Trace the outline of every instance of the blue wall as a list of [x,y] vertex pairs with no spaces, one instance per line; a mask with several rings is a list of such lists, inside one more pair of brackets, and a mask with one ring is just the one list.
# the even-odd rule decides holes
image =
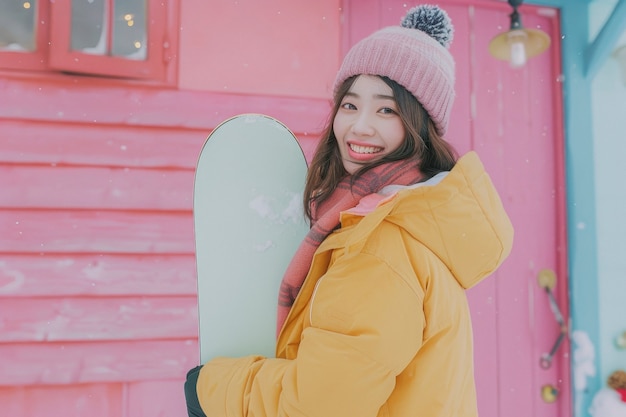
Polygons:
[[[618,369],[626,370],[626,349],[619,349],[615,341],[619,335],[626,331],[626,220],[624,216],[626,204],[626,184],[624,184],[624,166],[626,162],[626,80],[622,80],[619,64],[614,57],[608,57],[600,67],[592,82],[592,98],[595,175],[598,256],[599,338],[597,351],[599,358],[599,376],[603,384],[609,374]],[[594,37],[613,9],[614,2],[593,2],[590,7],[590,34]],[[611,50],[626,43],[626,30],[618,40],[616,45],[611,45]]]
[[[626,162],[626,87],[622,82],[616,60],[607,55],[618,45],[626,42],[626,33],[617,41],[626,21],[624,0],[537,0],[530,3],[560,8],[561,13],[563,84],[565,115],[569,269],[572,348],[572,372],[574,396],[574,415],[578,417],[589,416],[589,408],[595,394],[604,387],[607,376],[616,369],[626,369],[626,350],[618,349],[615,340],[626,328],[626,221],[623,215],[626,204],[626,189],[622,168]],[[596,38],[615,9],[620,23],[609,27],[594,45]]]

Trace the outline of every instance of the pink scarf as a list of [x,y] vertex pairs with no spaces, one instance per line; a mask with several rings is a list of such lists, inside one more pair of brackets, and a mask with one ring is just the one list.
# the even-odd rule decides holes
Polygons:
[[361,198],[377,192],[385,186],[393,184],[398,185],[409,185],[418,182],[422,176],[417,162],[409,160],[405,160],[382,165],[370,170],[363,175],[350,186],[350,176],[344,177],[330,197],[317,206],[312,206],[313,222],[310,230],[300,245],[286,270],[281,283],[278,302],[277,325],[277,335],[281,329],[309,270],[315,251],[326,237],[339,225],[341,212],[356,206]]

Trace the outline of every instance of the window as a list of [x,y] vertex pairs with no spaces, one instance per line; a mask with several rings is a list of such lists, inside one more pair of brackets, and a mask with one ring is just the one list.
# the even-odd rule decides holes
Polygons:
[[46,54],[44,45],[46,41],[45,36],[48,31],[48,25],[43,21],[47,15],[49,2],[44,0],[38,5],[36,0],[29,1],[7,0],[0,0],[0,68],[39,69],[45,69]]
[[[168,16],[168,3],[164,1],[143,0],[0,0],[0,68],[57,71],[165,81],[173,45],[167,29],[172,27],[172,16]],[[170,32],[176,37],[175,26]]]
[[2,47],[9,50],[28,51],[35,51],[34,27],[35,23],[35,11],[30,2],[21,3],[17,1],[4,1],[0,6],[2,13],[0,13],[0,39]]

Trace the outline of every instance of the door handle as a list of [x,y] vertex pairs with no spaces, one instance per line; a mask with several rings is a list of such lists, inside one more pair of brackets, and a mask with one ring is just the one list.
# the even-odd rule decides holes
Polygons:
[[555,355],[567,334],[568,329],[563,315],[556,301],[553,291],[556,285],[556,274],[551,269],[543,269],[538,274],[538,280],[539,286],[545,290],[549,300],[550,308],[559,326],[560,331],[553,345],[549,352],[543,354],[540,359],[540,364],[541,368],[546,369],[550,368]]

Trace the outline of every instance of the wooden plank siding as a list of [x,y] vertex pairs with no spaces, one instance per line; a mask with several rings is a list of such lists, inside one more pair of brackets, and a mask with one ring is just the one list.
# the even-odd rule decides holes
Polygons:
[[196,292],[195,257],[191,254],[178,255],[164,254],[100,254],[61,253],[53,254],[14,253],[3,255],[0,265],[0,295],[9,295],[13,297],[33,297],[52,296],[56,297],[79,296],[123,296],[146,295],[188,295]]
[[285,122],[297,135],[309,159],[328,110],[328,102],[321,100],[244,96],[120,86],[111,83],[74,86],[71,77],[54,80],[0,79],[0,286],[0,401],[3,415],[48,415],[71,416],[88,414],[95,417],[180,416],[185,412],[182,385],[186,371],[198,362],[196,286],[192,202],[193,179],[196,160],[207,134],[222,120],[243,112],[267,113]]

